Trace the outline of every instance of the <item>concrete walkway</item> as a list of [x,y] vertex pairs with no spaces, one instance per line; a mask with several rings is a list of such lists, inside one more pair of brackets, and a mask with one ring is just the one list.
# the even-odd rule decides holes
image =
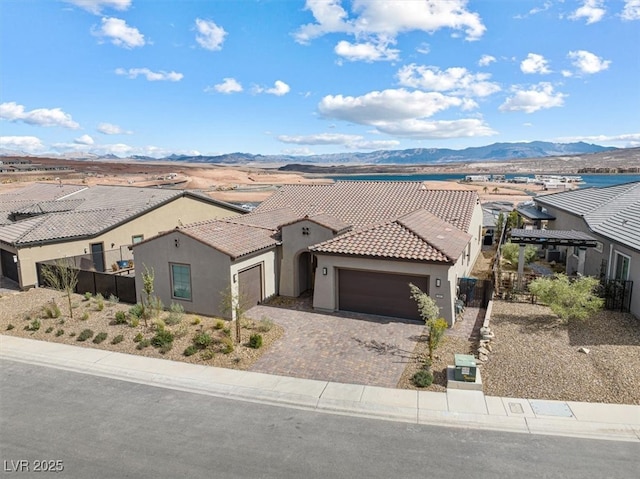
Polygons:
[[270,375],[255,372],[239,371],[145,357],[0,335],[0,359],[23,362],[161,387],[214,396],[330,413],[431,425],[498,430],[532,434],[555,435],[640,442],[640,406],[533,400],[484,396],[481,391],[450,390],[445,393],[393,389]]
[[370,315],[359,315],[355,313],[321,314],[309,311],[260,305],[250,309],[246,315],[257,320],[267,317],[285,328],[285,334],[252,366],[251,371],[308,379],[313,379],[345,383],[353,383],[395,388],[407,364],[411,361],[414,348],[425,327],[423,323],[384,318]]

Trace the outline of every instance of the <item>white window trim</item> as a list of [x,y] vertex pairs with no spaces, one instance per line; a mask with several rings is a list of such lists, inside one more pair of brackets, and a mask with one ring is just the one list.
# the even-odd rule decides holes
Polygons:
[[615,279],[618,275],[618,270],[617,272],[618,264],[618,256],[620,256],[627,259],[628,261],[628,266],[627,271],[626,278],[620,278],[621,280],[626,281],[629,279],[629,275],[631,267],[631,256],[616,250],[614,250],[614,259],[613,263],[614,267],[613,276]]

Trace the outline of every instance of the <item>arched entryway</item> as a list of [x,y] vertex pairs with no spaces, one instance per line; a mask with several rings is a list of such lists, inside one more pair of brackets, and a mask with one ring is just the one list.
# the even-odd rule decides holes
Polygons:
[[313,289],[315,267],[313,261],[313,256],[307,251],[298,254],[297,269],[297,292],[299,296],[305,292]]

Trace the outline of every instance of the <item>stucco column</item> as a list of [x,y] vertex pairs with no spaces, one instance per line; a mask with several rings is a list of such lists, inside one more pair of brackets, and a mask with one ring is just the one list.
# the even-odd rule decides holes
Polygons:
[[577,273],[580,275],[584,275],[584,271],[586,255],[586,248],[582,247],[580,247],[578,251],[578,260]]

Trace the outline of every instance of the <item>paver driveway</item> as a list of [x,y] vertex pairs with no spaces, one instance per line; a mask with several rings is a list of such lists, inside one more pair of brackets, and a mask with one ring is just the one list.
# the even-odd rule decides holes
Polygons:
[[284,336],[251,367],[252,371],[302,378],[387,387],[396,387],[399,380],[416,344],[424,330],[424,324],[355,313],[326,314],[262,305],[249,309],[247,316],[258,320],[267,317],[284,328]]

